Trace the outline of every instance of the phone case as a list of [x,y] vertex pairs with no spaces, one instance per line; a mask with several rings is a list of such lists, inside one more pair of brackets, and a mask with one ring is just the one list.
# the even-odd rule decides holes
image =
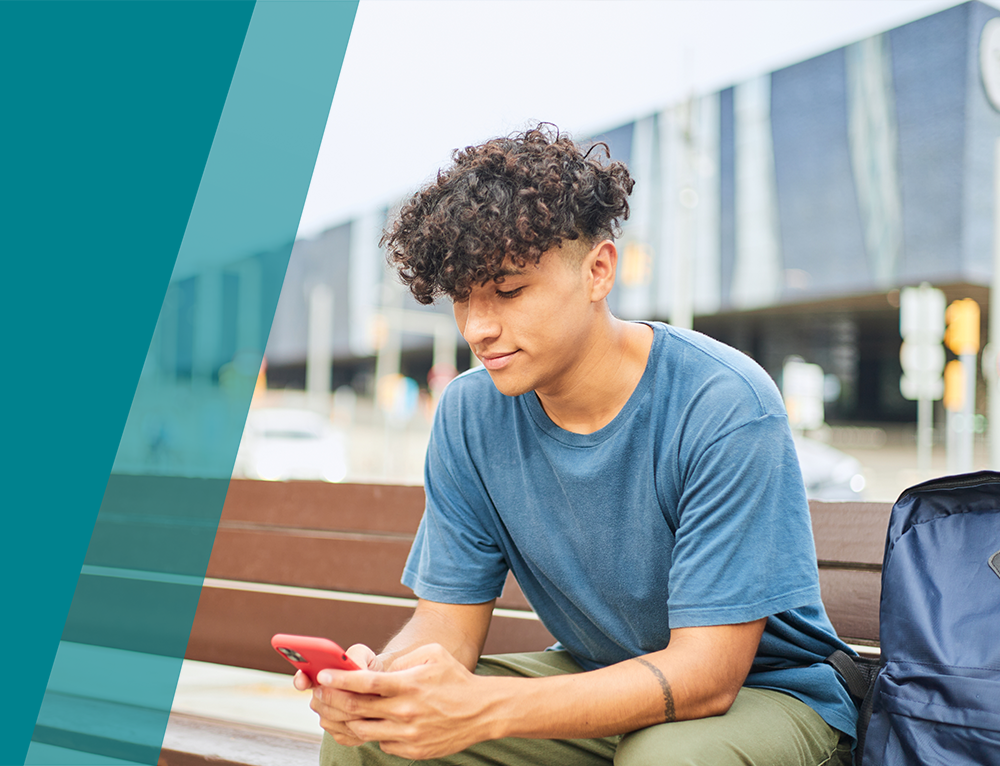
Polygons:
[[316,675],[323,669],[330,668],[348,670],[356,670],[360,668],[350,659],[339,645],[328,639],[317,637],[282,634],[277,634],[271,638],[272,647],[288,661],[307,675],[313,684],[317,684]]

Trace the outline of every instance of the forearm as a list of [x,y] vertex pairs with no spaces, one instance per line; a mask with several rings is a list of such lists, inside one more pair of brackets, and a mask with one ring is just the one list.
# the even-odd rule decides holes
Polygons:
[[664,722],[712,715],[728,706],[721,695],[703,700],[680,692],[681,686],[676,673],[666,674],[652,656],[591,672],[535,679],[503,678],[490,679],[493,693],[483,697],[497,700],[485,717],[489,722],[489,739],[511,736],[534,738],[592,738],[624,733]]
[[473,670],[478,662],[492,613],[493,602],[473,605],[443,605],[421,600],[410,620],[387,644],[379,655],[386,670],[391,670],[394,662],[419,647],[438,643],[469,670]]
[[485,739],[512,736],[542,738],[574,738],[597,737],[623,733],[668,721],[701,718],[725,713],[731,705],[748,672],[763,625],[762,621],[742,626],[724,626],[745,634],[735,651],[728,651],[721,645],[699,645],[681,633],[667,649],[596,671],[536,679],[486,678],[483,690],[483,722]]

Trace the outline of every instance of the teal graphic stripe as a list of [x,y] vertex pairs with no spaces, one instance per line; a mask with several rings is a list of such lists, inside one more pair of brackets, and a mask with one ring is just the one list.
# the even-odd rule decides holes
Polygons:
[[[231,53],[214,115],[174,240],[165,246],[166,225],[156,221],[166,203],[148,194],[149,178],[137,171],[124,195],[133,208],[153,204],[150,220],[123,235],[120,228],[107,228],[102,247],[117,239],[133,260],[120,259],[109,272],[119,281],[100,298],[119,301],[115,318],[141,339],[123,396],[102,403],[101,418],[119,412],[103,464],[80,476],[71,494],[77,523],[73,558],[64,557],[70,584],[79,579],[45,694],[25,757],[26,736],[4,737],[2,763],[155,763],[204,572],[259,361],[356,10],[356,3],[283,2],[252,5],[236,3],[80,4],[81,9],[103,11],[103,23],[128,8],[148,8],[178,18],[177,31],[163,26],[162,19],[129,19],[97,42],[113,52],[117,38],[169,36],[162,48],[142,39],[134,46],[166,61],[192,75],[175,85],[184,97],[215,74],[204,60],[188,66],[198,50]],[[160,264],[158,290],[135,298],[151,317],[139,328],[140,311],[121,311],[119,292],[137,289],[135,260],[146,258],[153,241],[167,249],[169,261]],[[129,157],[138,171],[166,138],[156,124],[134,129],[144,150]],[[105,494],[94,526],[94,507],[82,522],[80,482],[88,476]],[[170,132],[193,131],[201,115],[187,112],[183,97],[172,105]],[[204,33],[206,13],[228,16],[229,26],[209,32],[201,49],[179,33]],[[62,629],[68,600],[53,620],[53,601],[39,611]],[[37,684],[48,666],[34,654],[29,668]],[[25,605],[39,602],[28,597],[8,612],[32,620]],[[42,523],[62,531],[69,508]],[[96,332],[86,342],[99,338],[124,357],[125,351]],[[57,316],[60,326],[78,316],[79,311]],[[109,384],[100,376],[91,388],[101,390]],[[23,635],[9,647],[23,652]],[[24,696],[6,702],[23,707]],[[242,14],[242,29],[231,22]]]
[[0,548],[0,638],[5,659],[0,704],[0,764],[23,764],[84,557],[157,317],[183,237],[252,14],[253,3],[4,2],[0,4],[0,94],[4,117],[0,122],[0,260],[3,270],[0,316],[4,330],[4,494]]
[[253,388],[357,6],[344,3],[257,3],[121,440],[25,762],[45,764],[69,751],[134,763],[156,764],[198,598]]
[[156,765],[172,700],[253,389],[343,59],[356,6],[344,3],[262,2],[254,11],[115,459],[29,748],[26,764],[47,764],[75,750],[74,760],[94,756],[141,764]]

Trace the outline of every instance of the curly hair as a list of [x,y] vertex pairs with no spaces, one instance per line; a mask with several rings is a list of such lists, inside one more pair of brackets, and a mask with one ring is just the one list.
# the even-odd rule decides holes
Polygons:
[[[635,184],[623,162],[611,162],[607,144],[597,143],[585,153],[568,136],[542,126],[453,152],[453,165],[439,172],[435,179],[409,199],[380,241],[387,250],[387,259],[419,303],[429,304],[442,294],[458,301],[466,300],[473,286],[496,279],[507,259],[518,268],[537,264],[545,252],[567,240],[595,241],[620,234],[620,224],[630,215],[627,198]],[[603,147],[607,163],[589,156],[596,147]]]

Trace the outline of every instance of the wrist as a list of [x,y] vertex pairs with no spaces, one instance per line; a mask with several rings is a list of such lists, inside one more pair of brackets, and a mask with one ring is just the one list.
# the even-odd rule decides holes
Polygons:
[[480,717],[482,740],[494,740],[517,735],[521,728],[518,723],[522,705],[519,701],[523,698],[523,693],[532,679],[521,678],[480,676],[476,678],[481,682],[481,688],[477,690],[481,704]]

